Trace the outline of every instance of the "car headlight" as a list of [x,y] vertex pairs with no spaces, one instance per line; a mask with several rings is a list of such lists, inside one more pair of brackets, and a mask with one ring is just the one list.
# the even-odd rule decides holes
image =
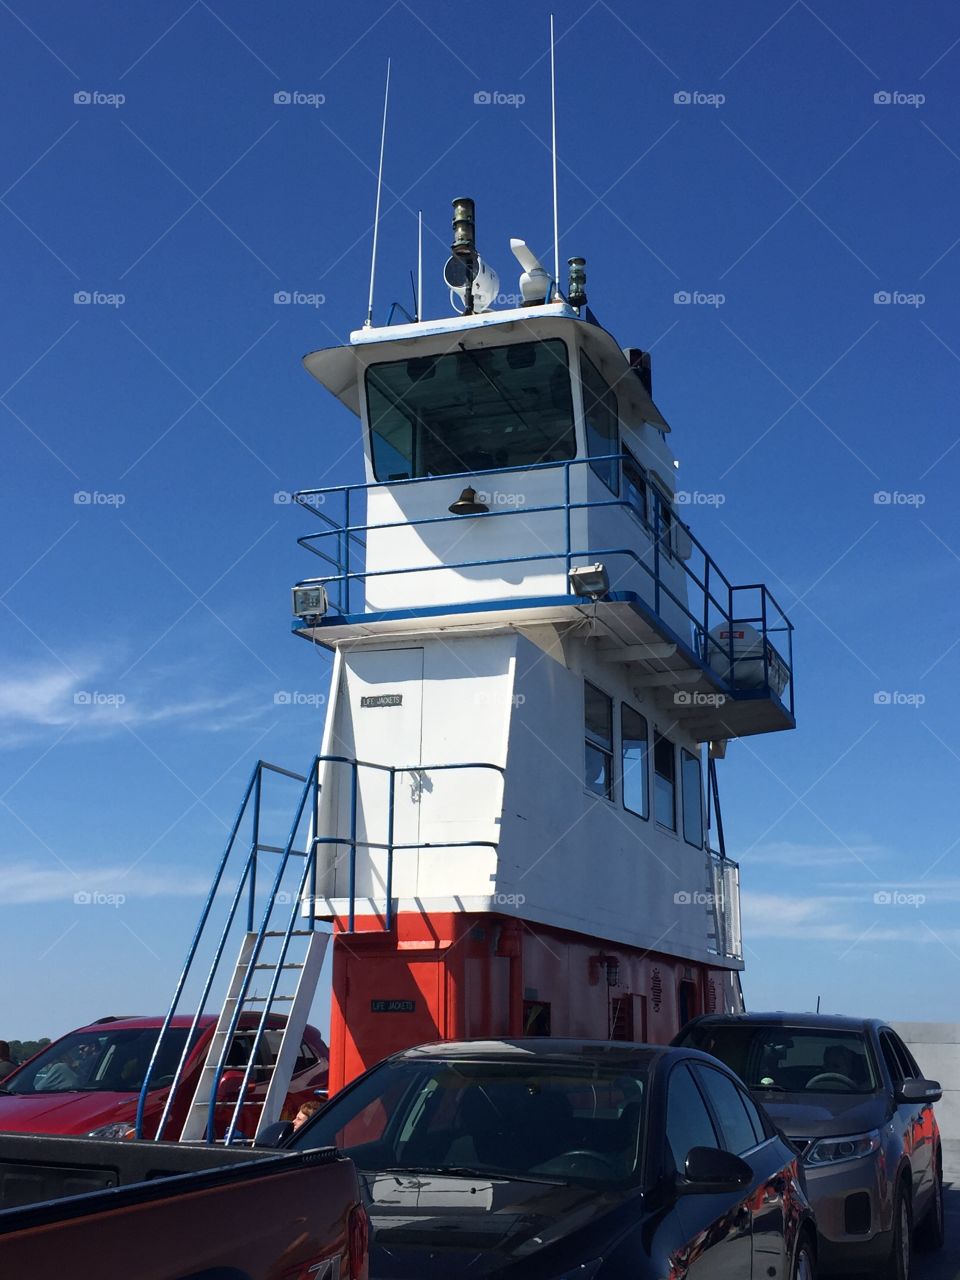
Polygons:
[[815,1168],[866,1157],[879,1150],[881,1144],[879,1129],[858,1135],[824,1138],[815,1142],[805,1157],[804,1162],[808,1167]]
[[115,1139],[129,1140],[135,1138],[136,1134],[135,1126],[126,1121],[108,1123],[88,1132],[87,1136],[92,1138]]

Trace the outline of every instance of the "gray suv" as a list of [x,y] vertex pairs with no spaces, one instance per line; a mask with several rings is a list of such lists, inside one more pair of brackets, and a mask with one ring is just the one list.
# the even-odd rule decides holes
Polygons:
[[734,1071],[803,1155],[809,1199],[817,1216],[822,1271],[868,1271],[887,1280],[910,1280],[914,1239],[920,1247],[940,1248],[944,1229],[941,1142],[932,1104],[941,1098],[940,1084],[926,1079],[902,1040],[883,1021],[827,1015],[776,1013],[706,1016],[694,1019],[683,1028],[673,1043],[709,1052]]

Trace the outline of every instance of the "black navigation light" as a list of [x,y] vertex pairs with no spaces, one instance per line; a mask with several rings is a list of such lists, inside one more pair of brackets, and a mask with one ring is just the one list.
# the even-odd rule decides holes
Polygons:
[[586,281],[585,258],[581,257],[573,257],[568,260],[569,272],[567,301],[572,307],[579,308],[585,306],[587,302],[586,290]]
[[467,486],[462,491],[458,499],[451,504],[448,509],[453,515],[473,515],[487,513],[490,508],[484,503],[477,500],[477,493],[472,487]]

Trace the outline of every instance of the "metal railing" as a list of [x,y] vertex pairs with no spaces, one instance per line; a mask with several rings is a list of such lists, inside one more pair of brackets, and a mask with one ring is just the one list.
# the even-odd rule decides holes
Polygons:
[[[236,1100],[226,1128],[225,1141],[229,1144],[237,1134],[237,1124],[277,995],[279,983],[294,932],[313,932],[317,926],[317,862],[321,849],[344,845],[348,851],[347,932],[356,931],[357,852],[362,849],[386,852],[384,931],[393,929],[393,878],[395,854],[410,850],[436,848],[498,848],[498,842],[486,840],[397,843],[394,839],[397,776],[406,773],[425,775],[442,771],[490,769],[503,777],[504,767],[483,761],[409,766],[384,765],[337,755],[316,755],[304,775],[261,760],[253,768],[195,929],[170,1003],[148,1065],[137,1103],[135,1130],[138,1138],[143,1136],[144,1115],[155,1067],[189,981],[201,959],[201,950],[211,930],[214,936],[213,951],[158,1124],[155,1139],[161,1141],[175,1107],[186,1064],[196,1046],[198,1034],[216,979],[222,975],[228,940],[239,926],[256,935],[220,1051],[210,1091],[206,1141],[215,1142],[217,1109],[230,1105],[219,1100],[220,1085],[235,1036],[251,1013],[243,1008],[267,935],[281,938],[279,954],[272,966],[267,995],[256,999],[262,1004]],[[285,844],[271,845],[261,841],[264,776],[273,774],[302,784]],[[335,835],[320,835],[321,769],[322,764],[346,765],[350,770],[349,830]],[[359,830],[359,775],[365,769],[385,772],[389,776],[385,841],[363,840]],[[258,919],[257,914],[257,869],[262,853],[279,857]],[[293,892],[281,898],[281,886],[292,858],[304,859]],[[214,906],[226,890],[230,901],[220,925],[214,919]],[[290,910],[280,928],[271,931],[275,908],[289,904]],[[242,858],[232,893],[226,886],[239,847]],[[310,826],[304,848],[295,848],[307,814]],[[239,832],[249,818],[249,840],[242,844]]]
[[[652,480],[646,482],[645,513],[625,496],[573,500],[571,480],[572,469],[612,462],[621,463],[620,494],[627,492],[621,469],[626,460],[634,470],[640,469],[634,457],[619,453],[595,457],[369,484],[361,483],[300,491],[293,498],[324,524],[322,531],[300,537],[297,543],[320,558],[331,572],[312,580],[325,584],[335,614],[345,617],[357,613],[368,581],[414,573],[485,569],[555,562],[565,579],[575,564],[605,562],[622,557],[627,566],[610,574],[612,594],[635,568],[651,588],[653,611],[661,620],[670,606],[689,623],[691,637],[676,636],[689,656],[735,697],[738,686],[715,670],[716,657],[731,675],[744,660],[736,650],[734,631],[745,623],[757,629],[761,637],[762,688],[770,692],[778,661],[786,669],[790,714],[794,715],[792,623],[764,583],[732,584],[692,531],[683,523]],[[562,471],[563,502],[507,507],[469,516],[473,522],[515,519],[563,513],[564,543],[559,550],[369,570],[366,566],[366,535],[397,529],[423,529],[462,521],[464,516],[453,514],[431,515],[371,524],[357,517],[370,489],[401,490],[410,485],[474,483],[485,477]],[[631,529],[639,518],[649,542],[640,552],[633,546],[578,546],[574,539],[574,512],[618,508],[631,514]],[[682,556],[669,543],[670,526],[681,528],[690,552]],[[717,635],[726,630],[726,644]],[[770,637],[783,637],[777,646]]]

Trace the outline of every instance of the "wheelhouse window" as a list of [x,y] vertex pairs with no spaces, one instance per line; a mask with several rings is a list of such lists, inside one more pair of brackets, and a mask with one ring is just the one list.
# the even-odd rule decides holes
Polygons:
[[672,507],[669,499],[657,488],[656,493],[657,528],[656,532],[662,549],[667,555],[671,555],[673,550],[673,530],[674,524]]
[[684,840],[698,848],[702,848],[703,842],[702,774],[700,757],[683,748],[681,770]]
[[486,348],[465,348],[446,354],[423,356],[369,366],[365,377],[374,474],[379,482],[480,471],[573,459],[576,453],[570,374],[565,343],[558,339]]
[[674,744],[666,737],[654,731],[654,804],[656,821],[661,825],[671,830],[676,830],[676,756]]
[[623,495],[629,508],[646,524],[650,523],[648,486],[641,465],[624,449],[625,456],[622,463]]
[[606,456],[620,454],[618,405],[616,396],[600,373],[586,355],[580,352],[580,367],[587,449],[591,467],[613,493],[619,493],[619,464],[616,458]]
[[628,705],[623,704],[621,710],[621,755],[622,795],[624,808],[644,819],[649,817],[648,755],[649,751],[648,724],[645,718]]
[[613,798],[613,754],[612,701],[610,697],[590,684],[585,682],[585,778],[587,789],[608,800]]

